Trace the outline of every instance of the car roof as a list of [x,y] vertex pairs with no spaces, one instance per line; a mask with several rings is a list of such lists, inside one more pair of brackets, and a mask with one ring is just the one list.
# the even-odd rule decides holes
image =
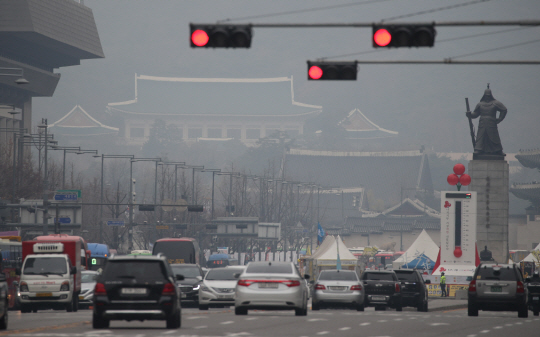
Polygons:
[[81,273],[88,274],[99,274],[99,272],[98,271],[90,270],[85,270],[81,271]]
[[393,270],[393,272],[398,273],[403,273],[401,274],[410,273],[414,273],[419,271],[415,270],[412,270],[408,269],[410,270],[404,269],[395,269],[397,270]]
[[196,267],[198,268],[201,267],[197,264],[187,264],[183,263],[185,264],[179,263],[181,264],[170,264],[171,267]]
[[124,255],[118,256],[120,255],[113,255],[108,259],[114,261],[117,260],[121,261],[126,260],[132,260],[130,261],[137,260],[152,260],[163,261],[165,260],[165,256],[160,254],[156,255]]
[[288,265],[292,264],[292,262],[280,261],[252,261],[254,262],[249,262],[249,264],[258,265]]
[[391,270],[365,270],[364,273],[395,273],[395,271],[393,270],[389,271]]
[[329,269],[325,269],[327,270],[322,270],[321,273],[326,272],[342,272],[351,273],[355,273],[355,271],[351,270],[345,270]]
[[488,263],[481,263],[479,266],[479,268],[485,268],[483,267],[491,268],[495,267],[506,268],[513,268],[517,265],[513,264],[506,264]]

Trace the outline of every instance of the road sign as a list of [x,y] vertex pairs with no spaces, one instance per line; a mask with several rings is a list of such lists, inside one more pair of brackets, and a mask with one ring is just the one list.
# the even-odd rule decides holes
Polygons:
[[166,230],[169,229],[169,226],[163,225],[158,225],[157,224],[156,229]]
[[67,217],[61,217],[57,219],[55,217],[54,221],[62,224],[70,224],[71,222],[71,218]]
[[[166,212],[169,212],[173,210],[174,208],[174,206],[162,206],[162,210]],[[162,199],[162,204],[168,205],[172,205],[174,202],[170,199],[164,199],[163,201]]]
[[108,226],[123,226],[125,225],[125,221],[123,220],[108,220],[107,223]]
[[77,193],[67,192],[63,192],[57,191],[54,196],[54,200],[57,201],[76,201],[78,200],[78,196]]
[[184,199],[179,199],[176,201],[176,205],[179,205],[175,207],[175,210],[179,212],[185,212],[187,209],[187,201]]

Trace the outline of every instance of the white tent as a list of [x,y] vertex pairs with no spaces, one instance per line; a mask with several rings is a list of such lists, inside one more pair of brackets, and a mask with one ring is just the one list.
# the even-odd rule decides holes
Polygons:
[[311,256],[307,256],[306,259],[311,260],[316,260],[318,256],[319,256],[328,250],[328,248],[332,245],[335,240],[334,236],[330,235],[326,236],[322,243],[317,249]]
[[393,269],[399,269],[403,265],[410,262],[422,254],[426,255],[429,258],[433,261],[436,261],[439,252],[439,248],[435,242],[431,238],[427,232],[424,229],[413,243],[406,251],[406,252],[393,262]]
[[345,265],[357,265],[358,258],[352,254],[345,245],[342,240],[338,234],[337,238],[332,236],[328,236],[324,243],[331,237],[331,245],[323,252],[319,255],[315,257],[318,266],[330,266],[337,265],[337,261],[338,251],[342,266]]
[[526,257],[521,261],[535,262],[538,263],[540,262],[540,244],[538,244],[534,250]]

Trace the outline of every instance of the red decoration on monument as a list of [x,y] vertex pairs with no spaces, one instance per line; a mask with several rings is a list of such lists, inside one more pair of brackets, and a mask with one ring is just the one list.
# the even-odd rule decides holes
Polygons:
[[457,259],[458,258],[462,256],[462,251],[460,247],[458,246],[457,245],[454,251],[454,255]]
[[455,174],[451,174],[447,176],[447,181],[449,184],[454,186],[458,184],[459,180],[459,177]]
[[471,183],[471,179],[470,175],[466,174],[464,174],[459,177],[459,183],[464,186],[466,186],[470,184]]
[[454,173],[459,176],[463,174],[465,171],[465,166],[463,164],[459,163],[453,167],[453,169]]

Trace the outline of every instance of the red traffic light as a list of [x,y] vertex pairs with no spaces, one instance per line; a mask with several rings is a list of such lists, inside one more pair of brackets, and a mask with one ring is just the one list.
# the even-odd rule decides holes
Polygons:
[[193,44],[199,47],[203,47],[204,46],[208,43],[209,39],[209,37],[207,33],[203,30],[197,29],[191,35],[191,40]]
[[373,41],[376,46],[384,47],[391,43],[392,37],[392,36],[387,30],[383,28],[384,29],[378,29],[373,35]]
[[315,65],[314,65],[310,67],[308,72],[309,78],[309,79],[316,80],[320,79],[322,77],[323,73],[322,69],[319,67]]

